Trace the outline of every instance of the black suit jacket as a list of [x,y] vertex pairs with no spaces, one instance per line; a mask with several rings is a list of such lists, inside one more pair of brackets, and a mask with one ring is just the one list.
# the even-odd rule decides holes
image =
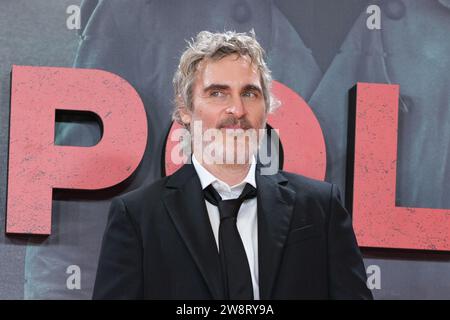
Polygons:
[[[217,247],[207,213],[200,182],[192,164],[184,166],[172,175],[113,200],[103,240],[93,295],[93,299],[223,299],[224,295],[220,274],[220,262]],[[256,171],[259,275],[260,299],[325,299],[329,298],[342,299],[373,298],[366,286],[366,275],[361,255],[355,239],[350,216],[342,205],[337,187],[328,183],[314,180],[298,175],[281,171],[274,175],[260,175],[259,165]]]

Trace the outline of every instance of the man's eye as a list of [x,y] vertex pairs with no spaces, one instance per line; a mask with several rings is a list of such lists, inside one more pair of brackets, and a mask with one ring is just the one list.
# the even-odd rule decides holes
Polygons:
[[243,95],[244,97],[253,98],[257,97],[257,94],[253,92],[249,91],[250,92],[244,92]]
[[223,97],[224,95],[224,93],[220,91],[212,91],[210,94],[211,97]]

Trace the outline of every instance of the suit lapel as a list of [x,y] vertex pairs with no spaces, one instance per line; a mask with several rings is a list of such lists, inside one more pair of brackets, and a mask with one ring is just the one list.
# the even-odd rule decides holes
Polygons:
[[211,294],[214,299],[224,299],[220,271],[220,263],[219,256],[214,236],[208,216],[200,182],[195,170],[191,164],[186,164],[170,177],[169,177],[163,197],[163,201],[176,228],[182,238],[199,269],[208,287]]
[[259,273],[260,299],[271,299],[274,283],[278,274],[279,265],[280,265],[285,242],[289,229],[295,198],[295,192],[284,186],[288,180],[279,173],[272,175],[261,175],[258,167],[256,173],[258,209],[258,241]]
[[[214,299],[224,299],[220,270],[220,260],[211,226],[207,213],[200,182],[193,166],[188,164],[169,177],[163,197],[163,201],[176,228],[182,238],[199,269]],[[295,198],[295,192],[286,187],[287,179],[279,173],[272,175],[261,175],[259,166],[257,166],[256,174],[258,210],[258,239],[259,279],[260,295],[261,299],[270,299],[281,261],[282,255],[290,224]]]

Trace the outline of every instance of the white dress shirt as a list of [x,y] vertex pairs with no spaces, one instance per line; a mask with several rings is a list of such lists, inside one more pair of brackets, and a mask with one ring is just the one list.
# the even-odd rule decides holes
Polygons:
[[[243,202],[238,213],[237,220],[237,228],[242,240],[250,267],[253,289],[253,295],[255,300],[259,300],[258,249],[257,216],[257,199],[253,198]],[[231,186],[217,178],[198,162],[193,154],[192,162],[201,182],[202,190],[212,184],[223,200],[234,199],[238,198],[241,194],[247,182],[257,189],[255,178],[255,173],[256,163],[254,158],[247,175],[239,184]],[[207,211],[215,239],[219,251],[219,241],[218,236],[220,221],[220,216],[218,208],[205,200]]]

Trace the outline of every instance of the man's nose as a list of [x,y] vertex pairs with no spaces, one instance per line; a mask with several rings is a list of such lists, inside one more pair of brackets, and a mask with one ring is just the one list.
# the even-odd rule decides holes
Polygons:
[[233,113],[236,118],[240,118],[244,116],[246,113],[246,109],[241,96],[239,95],[240,96],[233,97],[230,104],[229,109],[231,113]]

